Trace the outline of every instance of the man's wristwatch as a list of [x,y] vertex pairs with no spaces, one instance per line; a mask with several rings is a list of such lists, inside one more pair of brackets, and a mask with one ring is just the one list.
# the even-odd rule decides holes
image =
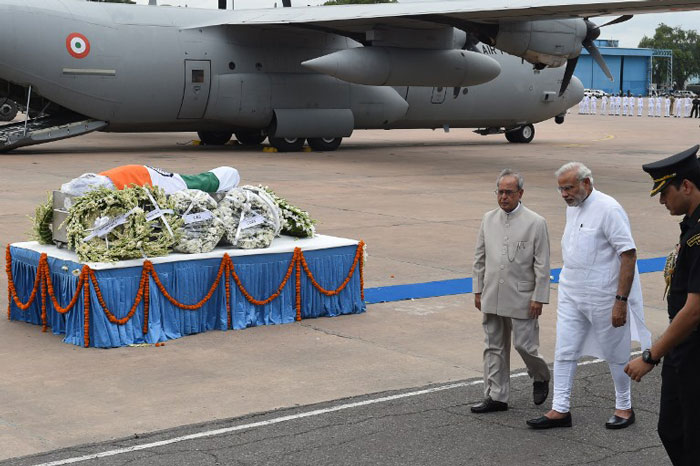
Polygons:
[[647,349],[643,351],[642,355],[642,359],[645,363],[657,366],[660,362],[660,359],[653,359],[652,356],[650,349]]
[[615,299],[619,301],[626,302],[628,301],[628,297],[619,295],[616,295]]

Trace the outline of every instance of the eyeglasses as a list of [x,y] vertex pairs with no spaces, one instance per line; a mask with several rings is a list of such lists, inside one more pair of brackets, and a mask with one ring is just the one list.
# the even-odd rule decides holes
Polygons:
[[508,196],[508,197],[512,196],[518,192],[520,191],[506,190],[494,190],[494,193],[498,196]]
[[575,186],[571,185],[567,185],[565,186],[561,186],[557,187],[557,189],[560,193],[569,192],[573,191],[575,188]]

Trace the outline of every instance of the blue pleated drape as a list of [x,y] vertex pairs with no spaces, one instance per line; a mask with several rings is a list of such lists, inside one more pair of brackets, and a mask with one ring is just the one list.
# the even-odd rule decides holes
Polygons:
[[[113,324],[108,319],[92,286],[90,292],[90,346],[105,348],[144,343],[156,343],[210,330],[226,330],[228,326],[226,307],[226,292],[223,278],[209,301],[197,310],[187,310],[174,306],[161,292],[150,277],[148,332],[143,334],[144,316],[142,300],[133,317],[124,325]],[[174,299],[183,304],[194,304],[205,297],[217,276],[221,258],[153,264],[162,285]],[[296,315],[295,275],[294,271],[279,297],[266,305],[256,306],[248,301],[231,278],[232,312],[233,329],[294,322]],[[235,269],[245,289],[257,300],[265,299],[275,292],[284,278],[293,253],[232,256]],[[366,306],[362,300],[358,265],[352,278],[345,289],[336,296],[327,296],[317,291],[302,269],[301,289],[302,319],[364,312]],[[141,266],[95,271],[103,299],[109,310],[119,319],[127,315],[138,291],[141,275]],[[353,263],[356,251],[355,245],[303,252],[310,270],[319,285],[333,291],[344,281]],[[47,323],[54,334],[64,334],[66,343],[84,346],[84,309],[82,293],[73,309],[63,315],[55,310],[51,301],[47,296]],[[40,253],[30,250],[11,246],[13,280],[20,300],[25,303],[31,294],[39,263]],[[49,257],[48,262],[55,293],[60,305],[65,307],[76,292],[81,264]],[[12,302],[10,306],[10,319],[41,325],[40,288],[35,302],[24,312]]]

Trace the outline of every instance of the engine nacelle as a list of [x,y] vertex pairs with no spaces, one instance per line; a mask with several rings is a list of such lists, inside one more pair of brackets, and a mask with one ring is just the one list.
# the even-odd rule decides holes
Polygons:
[[500,23],[495,45],[499,49],[522,58],[535,65],[557,67],[564,65],[568,59],[578,57],[582,48],[582,43],[587,35],[587,27],[583,19],[565,19],[561,20],[544,20],[536,21],[504,22]]

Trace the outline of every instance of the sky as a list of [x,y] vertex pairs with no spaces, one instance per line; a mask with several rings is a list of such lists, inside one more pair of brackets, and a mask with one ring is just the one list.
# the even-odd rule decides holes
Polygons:
[[[655,28],[662,22],[673,27],[680,27],[684,29],[691,29],[700,30],[700,11],[693,12],[680,12],[674,13],[638,15],[629,21],[602,29],[600,39],[612,39],[619,40],[619,47],[636,47],[644,35],[653,36]],[[166,4],[199,8],[217,8],[218,0],[158,0],[158,4]],[[251,8],[272,8],[277,4],[281,7],[283,0],[234,0],[236,9]],[[292,6],[313,5],[322,4],[325,0],[292,0]],[[615,17],[601,17],[591,19],[597,24],[603,24]],[[148,0],[134,0],[140,4],[148,4]],[[402,2],[425,1],[427,0],[398,0]],[[228,0],[230,5],[232,0]]]

